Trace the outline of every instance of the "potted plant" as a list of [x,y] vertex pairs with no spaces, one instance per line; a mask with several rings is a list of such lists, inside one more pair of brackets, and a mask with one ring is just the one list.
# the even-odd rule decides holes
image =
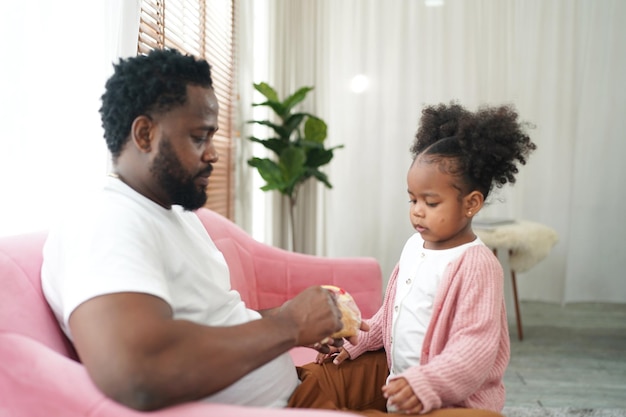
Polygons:
[[295,231],[294,208],[297,204],[298,192],[301,186],[312,177],[320,181],[328,188],[333,188],[327,177],[319,168],[332,161],[334,150],[344,146],[340,145],[326,149],[324,143],[327,136],[327,125],[323,120],[309,113],[295,111],[295,107],[304,100],[313,87],[302,87],[281,101],[276,91],[268,84],[263,82],[258,84],[254,84],[254,88],[267,99],[261,103],[254,103],[253,106],[266,106],[272,109],[275,115],[274,120],[254,120],[247,122],[269,127],[275,133],[273,137],[263,139],[252,136],[247,139],[261,144],[273,153],[273,158],[264,158],[252,157],[247,161],[249,165],[257,169],[266,184],[260,188],[264,191],[277,190],[288,200],[292,243],[292,248],[295,248]]

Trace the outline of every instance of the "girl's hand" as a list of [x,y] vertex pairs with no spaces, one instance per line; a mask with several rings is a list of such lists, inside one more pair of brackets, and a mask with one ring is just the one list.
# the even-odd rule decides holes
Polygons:
[[415,394],[405,378],[399,378],[390,381],[387,385],[383,386],[382,390],[385,398],[387,398],[387,407],[390,412],[400,412],[408,414],[418,414],[424,407],[419,399]]
[[333,362],[335,365],[339,365],[341,363],[345,360],[350,358],[349,353],[342,347],[330,347],[330,353],[318,353],[314,363],[320,364],[329,358],[334,357]]
[[[346,339],[349,343],[355,346],[359,343],[358,336],[359,335],[355,335],[347,338]],[[370,331],[370,327],[368,323],[364,321],[362,321],[360,325],[360,330],[366,332]]]
[[318,356],[323,355],[330,355],[334,352],[336,352],[338,348],[342,346],[344,342],[344,340],[340,338],[336,339],[328,337],[323,340],[319,342],[309,346],[308,347],[312,348],[318,351]]
[[[318,346],[312,346],[319,352],[314,362],[320,364],[334,355],[336,355],[333,361],[334,365],[338,365],[347,359],[351,359],[349,353],[339,343],[335,343],[332,345],[324,345],[328,347],[328,351],[323,350],[318,348]],[[358,345],[358,335],[350,337],[346,338],[347,341],[353,345]],[[367,331],[371,330],[369,324],[362,320],[360,327],[360,331]]]

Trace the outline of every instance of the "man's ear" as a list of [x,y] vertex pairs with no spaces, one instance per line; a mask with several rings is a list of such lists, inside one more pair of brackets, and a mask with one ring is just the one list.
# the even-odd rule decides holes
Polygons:
[[151,118],[145,115],[139,115],[133,122],[131,128],[131,135],[132,141],[137,148],[138,148],[140,152],[151,152],[152,132],[154,124]]
[[479,191],[475,190],[467,194],[464,198],[464,205],[467,217],[471,218],[477,213],[479,212],[482,207],[484,203],[484,195]]

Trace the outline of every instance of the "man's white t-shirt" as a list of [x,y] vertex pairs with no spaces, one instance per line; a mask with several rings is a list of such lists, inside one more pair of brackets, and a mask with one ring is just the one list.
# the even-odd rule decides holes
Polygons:
[[[222,254],[217,248],[196,215],[175,206],[169,211],[138,193],[118,179],[108,178],[103,192],[97,193],[86,207],[72,208],[61,224],[51,230],[43,250],[42,281],[43,292],[65,333],[72,338],[68,323],[69,315],[82,303],[96,296],[120,292],[139,292],[153,295],[164,300],[172,307],[174,318],[187,320],[209,326],[232,326],[261,318],[258,312],[246,308],[237,291],[231,289],[228,267]],[[247,375],[228,387],[205,400],[215,402],[255,406],[284,407],[299,382],[293,362],[287,352]]]

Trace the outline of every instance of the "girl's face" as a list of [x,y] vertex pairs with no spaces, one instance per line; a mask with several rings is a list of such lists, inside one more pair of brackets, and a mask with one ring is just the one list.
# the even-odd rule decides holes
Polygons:
[[471,219],[482,206],[482,194],[476,191],[463,195],[457,178],[440,170],[441,160],[437,162],[430,162],[422,156],[418,156],[410,168],[407,175],[408,192],[410,201],[410,220],[413,226],[421,235],[425,242],[425,249],[449,249],[472,241],[476,238],[471,229]]

